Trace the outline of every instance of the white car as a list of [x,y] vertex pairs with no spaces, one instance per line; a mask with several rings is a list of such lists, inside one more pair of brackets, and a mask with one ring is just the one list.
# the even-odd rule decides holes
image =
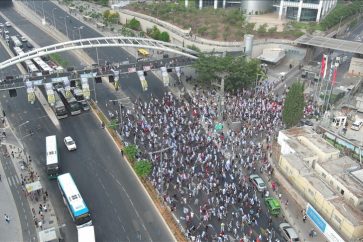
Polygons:
[[76,144],[73,139],[69,136],[68,136],[64,138],[64,142],[68,150],[69,151],[76,150],[77,148]]
[[256,188],[259,192],[261,192],[265,190],[266,189],[266,185],[262,179],[262,178],[255,174],[251,174],[249,178],[252,183]]
[[296,231],[295,230],[289,223],[281,223],[279,226],[279,227],[281,231],[283,236],[287,241],[296,242],[300,241]]
[[10,27],[11,27],[11,26],[10,22],[5,22],[5,26]]
[[2,23],[0,23],[0,27],[4,27],[4,24]]

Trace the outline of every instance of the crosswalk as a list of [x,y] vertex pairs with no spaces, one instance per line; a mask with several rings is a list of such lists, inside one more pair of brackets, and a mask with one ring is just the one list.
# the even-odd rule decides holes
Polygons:
[[7,179],[9,186],[13,186],[15,187],[19,185],[21,183],[18,177],[16,176],[9,176],[11,177],[7,177]]

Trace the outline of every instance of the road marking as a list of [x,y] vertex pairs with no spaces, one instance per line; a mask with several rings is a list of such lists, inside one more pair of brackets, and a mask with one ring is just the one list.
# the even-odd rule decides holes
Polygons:
[[7,179],[9,186],[12,186],[12,181],[10,177],[7,177]]
[[16,176],[12,176],[12,179],[13,181],[15,187],[17,184],[15,177]]

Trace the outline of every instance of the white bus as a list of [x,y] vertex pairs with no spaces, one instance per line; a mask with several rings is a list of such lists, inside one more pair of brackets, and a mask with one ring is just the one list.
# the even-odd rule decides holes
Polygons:
[[63,200],[67,207],[71,215],[71,216],[77,227],[77,229],[87,226],[91,226],[92,222],[90,212],[79,192],[69,172],[65,174],[59,175],[57,179],[59,188],[63,197]]
[[10,38],[15,47],[21,47],[22,46],[22,42],[15,36],[11,36]]
[[[31,60],[27,60],[23,62],[22,61],[23,66],[27,69],[29,73],[35,73],[39,72],[38,68],[35,65]],[[13,48],[16,55],[20,55],[24,54],[24,51],[19,47],[15,47]]]
[[46,166],[47,174],[49,179],[56,179],[59,173],[58,154],[56,136],[54,135],[50,136],[47,136],[46,139]]
[[54,70],[44,61],[43,60],[43,59],[39,57],[35,57],[33,60],[34,62],[40,70],[47,72],[50,74],[53,73]]
[[78,242],[93,242],[97,241],[95,239],[94,227],[92,226],[86,226],[77,230],[78,234]]

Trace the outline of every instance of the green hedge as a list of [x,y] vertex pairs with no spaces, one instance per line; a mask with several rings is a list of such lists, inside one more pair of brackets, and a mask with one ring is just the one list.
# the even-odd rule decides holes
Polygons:
[[363,1],[354,1],[351,3],[347,4],[343,4],[339,3],[321,22],[320,24],[324,30],[326,30],[340,23],[340,20],[344,21],[347,18],[359,13],[363,5]]

